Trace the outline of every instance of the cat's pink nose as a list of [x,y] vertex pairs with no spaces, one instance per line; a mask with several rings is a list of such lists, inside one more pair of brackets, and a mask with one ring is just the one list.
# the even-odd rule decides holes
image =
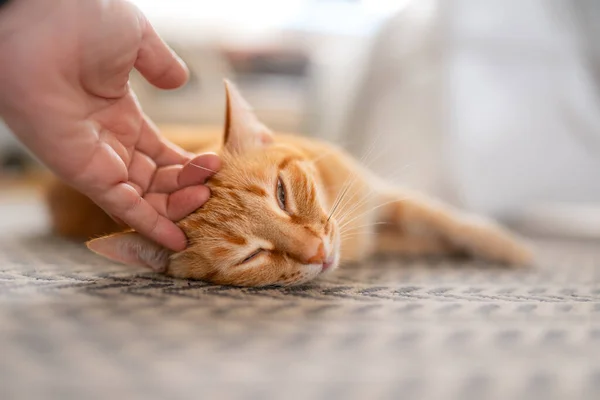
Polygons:
[[317,249],[316,253],[306,260],[306,264],[322,264],[324,263],[326,259],[326,255],[324,245],[325,244],[321,241]]

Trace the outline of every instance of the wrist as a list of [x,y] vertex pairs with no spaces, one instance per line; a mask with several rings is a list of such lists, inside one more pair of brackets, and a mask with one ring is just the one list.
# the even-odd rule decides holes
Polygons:
[[0,0],[0,43],[11,35],[19,32],[24,29],[30,28],[35,26],[42,21],[52,10],[64,2],[63,0]]
[[57,5],[64,3],[64,0],[0,0],[5,2],[0,8],[0,54],[10,55],[10,57],[4,57],[0,63],[0,116],[6,121],[18,119],[34,108],[36,95],[35,90],[36,82],[43,74],[39,73],[41,69],[35,65],[35,49],[38,44],[36,37],[41,35],[34,32],[43,20],[44,16],[48,16]]

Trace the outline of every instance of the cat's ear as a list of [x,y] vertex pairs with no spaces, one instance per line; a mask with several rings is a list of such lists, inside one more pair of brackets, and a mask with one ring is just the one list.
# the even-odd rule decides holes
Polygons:
[[245,151],[266,146],[273,141],[273,132],[261,122],[259,120],[249,105],[235,86],[229,80],[224,80],[226,95],[226,112],[225,121],[224,144],[229,151],[236,153],[242,153]]
[[170,251],[134,232],[126,232],[124,233],[118,233],[91,240],[86,243],[87,247],[94,252],[113,261],[128,265],[142,266],[147,267],[157,272],[165,272],[169,264]]

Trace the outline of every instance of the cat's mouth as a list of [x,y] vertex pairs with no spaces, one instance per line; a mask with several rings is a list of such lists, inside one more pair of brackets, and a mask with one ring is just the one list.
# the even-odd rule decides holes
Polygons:
[[322,269],[321,272],[324,272],[331,268],[334,264],[335,262],[335,258],[334,256],[330,256],[322,265]]
[[332,242],[331,249],[329,254],[321,266],[321,270],[318,274],[322,274],[335,269],[338,266],[340,258],[340,237],[336,234],[334,234]]
[[338,266],[340,257],[338,248],[337,250],[336,248],[326,259],[322,264],[321,266],[321,270],[318,274],[322,274],[335,269]]

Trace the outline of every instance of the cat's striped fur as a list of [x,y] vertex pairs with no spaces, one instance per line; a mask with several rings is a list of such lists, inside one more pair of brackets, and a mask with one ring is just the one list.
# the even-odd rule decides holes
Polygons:
[[87,239],[103,234],[110,234],[89,241],[87,247],[100,254],[125,264],[144,265],[176,277],[199,279],[215,283],[246,286],[291,285],[309,281],[347,262],[360,261],[377,252],[405,255],[447,255],[460,253],[509,264],[520,265],[531,262],[531,255],[524,245],[510,233],[491,221],[466,214],[424,196],[391,186],[362,167],[358,162],[334,145],[303,137],[273,133],[260,123],[234,86],[226,82],[227,104],[225,135],[217,132],[181,141],[180,145],[196,152],[215,151],[222,157],[222,169],[207,183],[213,194],[206,205],[177,223],[189,238],[189,248],[175,255],[133,232],[125,232],[85,197],[59,183],[54,184],[50,191],[49,200],[55,231],[62,235]]

